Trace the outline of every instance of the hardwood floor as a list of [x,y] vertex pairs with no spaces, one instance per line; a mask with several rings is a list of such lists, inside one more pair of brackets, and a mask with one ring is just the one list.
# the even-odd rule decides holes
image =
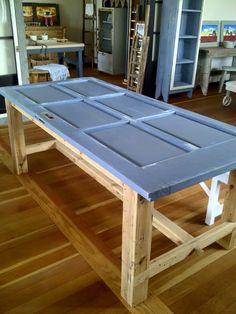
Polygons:
[[[0,313],[128,313],[127,309],[103,282],[43,211],[46,202],[39,201],[42,191],[50,198],[50,204],[59,208],[66,214],[73,216],[75,224],[83,222],[100,241],[105,244],[111,253],[120,258],[121,232],[121,219],[122,209],[121,202],[57,151],[51,150],[29,156],[29,174],[18,177],[12,174],[7,127],[0,127],[0,219],[1,223],[0,238]],[[236,249],[229,252],[220,248],[215,244],[207,248],[203,256],[193,256],[156,276],[150,282],[150,293],[156,302],[156,313],[236,313]],[[155,205],[163,212],[195,237],[208,227],[204,223],[205,211],[207,203],[207,197],[200,187],[197,185],[159,200]],[[170,102],[190,110],[236,125],[236,99],[234,95],[232,106],[225,108],[221,106],[222,96],[217,94],[216,86],[212,86],[208,97],[203,97],[199,90],[195,91],[193,99],[187,99],[185,95],[172,96]],[[174,244],[154,230],[152,256],[159,255],[168,250]],[[47,139],[48,135],[30,123],[26,123],[25,128],[28,144]],[[113,77],[113,83],[122,84],[122,77]],[[86,70],[84,74],[93,75],[94,71]],[[110,81],[111,76],[105,75],[101,78]],[[149,313],[146,311],[141,311],[137,306],[136,313]],[[165,304],[166,308],[161,306],[158,300]]]

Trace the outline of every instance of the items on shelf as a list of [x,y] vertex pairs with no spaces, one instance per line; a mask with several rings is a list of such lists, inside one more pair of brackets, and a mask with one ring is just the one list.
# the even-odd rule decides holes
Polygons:
[[41,26],[28,26],[28,24],[25,28],[25,33],[26,37],[31,37],[29,36],[34,35],[38,37],[42,36],[42,34],[47,34],[49,39],[54,38],[61,39],[65,39],[66,32],[66,28],[62,26],[55,26],[51,27]]

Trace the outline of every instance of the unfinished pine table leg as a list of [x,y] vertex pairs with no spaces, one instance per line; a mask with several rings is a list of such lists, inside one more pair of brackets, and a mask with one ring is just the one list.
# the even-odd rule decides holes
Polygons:
[[9,101],[6,101],[6,108],[7,112],[8,126],[10,141],[11,149],[13,164],[13,169],[14,173],[18,174],[27,173],[28,171],[28,167],[26,151],[25,139],[24,130],[22,119],[22,114],[13,107]]
[[145,271],[146,271],[149,265],[150,258],[151,244],[152,222],[152,213],[153,203],[146,200],[131,189],[125,185],[124,189],[123,202],[123,220],[122,243],[122,254],[121,295],[126,300],[129,305],[134,306],[142,302],[147,298],[148,286],[148,278],[144,277],[143,281],[136,285],[135,282],[136,276]]
[[[236,170],[233,170],[230,174],[228,183],[229,185],[229,190],[225,199],[223,213],[223,220],[229,222],[236,222]],[[236,229],[234,229],[232,233],[219,241],[217,242],[222,246],[227,249],[232,249],[236,244]]]

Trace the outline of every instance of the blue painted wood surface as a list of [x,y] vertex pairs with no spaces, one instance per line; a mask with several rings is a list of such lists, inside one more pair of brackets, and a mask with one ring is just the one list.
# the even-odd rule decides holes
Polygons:
[[236,168],[236,128],[232,126],[168,104],[126,90],[93,78],[82,78],[60,82],[48,82],[44,83],[0,88],[0,93],[24,112],[45,125],[63,139],[84,153],[147,199],[154,200],[161,196],[169,194],[214,176]]

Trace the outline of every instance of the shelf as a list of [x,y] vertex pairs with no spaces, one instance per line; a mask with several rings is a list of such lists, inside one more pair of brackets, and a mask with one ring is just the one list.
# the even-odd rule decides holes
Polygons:
[[186,85],[190,86],[192,84],[193,80],[193,72],[194,62],[190,62],[192,63],[186,63],[176,64],[175,72],[174,81],[173,87],[185,87]]
[[189,59],[185,58],[180,58],[182,59],[177,59],[176,64],[189,64],[194,63],[194,60]]
[[[195,60],[196,58],[196,50],[198,41],[196,40],[180,39],[178,43],[177,52],[177,60],[185,61],[183,62],[178,63],[181,64],[186,64],[193,63],[195,62],[190,62],[191,60]],[[188,62],[185,60],[190,60],[189,62]]]
[[111,41],[112,39],[113,38],[103,37],[101,38],[104,40],[106,40]]
[[179,31],[180,36],[184,36],[186,35],[190,36],[194,36],[198,35],[199,29],[200,20],[201,14],[196,14],[196,10],[194,9],[183,9],[182,11],[181,18],[180,33]]
[[189,9],[183,9],[182,12],[191,13],[201,13],[201,10]]
[[187,35],[181,35],[180,34],[179,39],[197,39],[198,37],[199,36]]
[[174,83],[174,87],[185,87],[190,85],[190,83],[182,81],[175,81]]
[[103,21],[103,24],[112,24],[112,21]]
[[203,0],[183,0],[183,9],[197,10],[201,10],[202,8]]

